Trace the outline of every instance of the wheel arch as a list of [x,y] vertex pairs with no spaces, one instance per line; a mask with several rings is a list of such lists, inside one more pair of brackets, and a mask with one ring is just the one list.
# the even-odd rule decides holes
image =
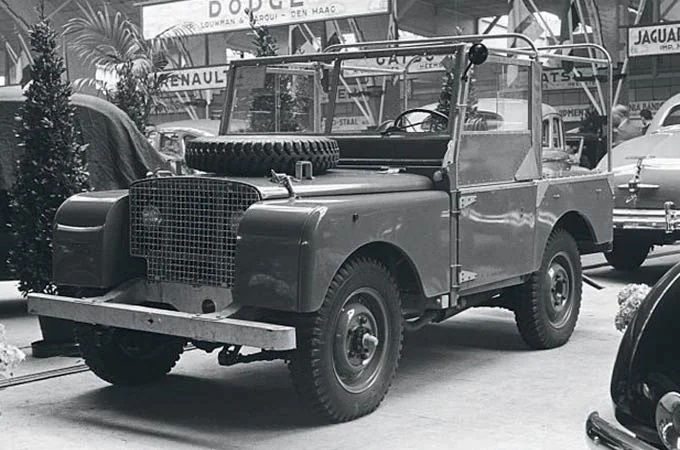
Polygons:
[[346,258],[343,265],[348,261],[357,256],[371,257],[386,265],[388,269],[394,277],[400,291],[420,295],[424,295],[423,284],[416,265],[407,252],[395,244],[383,241],[374,241],[365,244],[359,247]]
[[583,254],[593,253],[597,251],[596,244],[596,235],[593,227],[589,220],[583,215],[576,211],[571,211],[564,213],[554,225],[553,230],[559,229],[563,229],[569,233],[573,237],[577,244],[580,253]]

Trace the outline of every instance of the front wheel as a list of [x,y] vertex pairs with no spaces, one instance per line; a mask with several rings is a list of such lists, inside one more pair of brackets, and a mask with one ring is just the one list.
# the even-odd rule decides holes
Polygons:
[[383,264],[371,258],[357,257],[344,264],[333,279],[320,309],[297,327],[298,338],[297,349],[289,364],[292,380],[297,392],[313,412],[332,422],[344,422],[369,414],[377,408],[385,396],[396,372],[401,353],[403,334],[403,326],[399,291],[396,283],[389,271]]
[[146,332],[78,323],[75,328],[76,339],[80,346],[81,353],[88,367],[100,378],[114,385],[138,385],[156,381],[166,375],[175,365],[183,351],[185,340],[176,337]]
[[582,292],[582,278],[580,258],[576,243],[572,236],[564,230],[558,229],[551,234],[546,245],[540,269],[532,275],[526,283],[519,287],[515,305],[515,316],[518,329],[524,341],[533,349],[546,349],[558,347],[565,344],[571,336],[576,324],[580,308]]

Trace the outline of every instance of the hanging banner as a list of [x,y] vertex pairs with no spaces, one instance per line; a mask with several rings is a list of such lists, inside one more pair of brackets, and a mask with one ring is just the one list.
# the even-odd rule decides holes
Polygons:
[[190,35],[246,30],[250,28],[247,10],[252,11],[258,25],[271,26],[330,20],[352,17],[381,14],[388,14],[390,10],[390,0],[183,0],[141,4],[143,38],[150,39],[166,33],[173,28],[181,29],[183,34]]
[[578,122],[582,121],[588,111],[592,109],[592,105],[586,104],[580,104],[576,105],[565,105],[553,106],[562,116],[564,122]]
[[162,91],[169,92],[189,91],[196,90],[223,89],[226,85],[228,66],[225,65],[221,66],[215,66],[195,67],[183,69],[179,69],[160,73],[170,75],[164,86]]
[[646,26],[630,27],[628,30],[628,56],[631,57],[680,53],[680,23],[661,23],[656,25]]
[[[581,84],[577,75],[572,72],[556,69],[558,70],[544,70],[541,75],[542,79],[542,84],[543,90],[581,89]],[[595,87],[595,82],[588,79],[587,73],[583,73],[580,75],[588,80],[584,81],[587,87]],[[581,72],[585,72],[582,69]]]

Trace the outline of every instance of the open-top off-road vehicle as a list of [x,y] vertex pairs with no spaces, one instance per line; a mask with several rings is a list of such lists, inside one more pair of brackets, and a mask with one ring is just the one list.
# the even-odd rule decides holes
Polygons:
[[[520,334],[532,349],[559,347],[570,338],[579,314],[582,281],[579,254],[608,250],[612,238],[612,190],[606,174],[567,165],[543,172],[542,137],[541,58],[551,56],[520,35],[499,36],[528,43],[526,48],[490,49],[479,43],[490,36],[456,36],[417,41],[383,42],[336,46],[325,53],[240,60],[232,64],[220,136],[193,140],[186,145],[187,165],[208,174],[175,177],[160,172],[132,184],[129,190],[78,194],[63,204],[55,223],[54,280],[62,295],[30,295],[29,310],[36,314],[73,320],[84,359],[97,375],[114,384],[135,384],[159,379],[172,368],[188,341],[203,350],[220,349],[219,362],[225,365],[258,360],[287,359],[295,388],[312,409],[330,421],[350,420],[375,410],[386,394],[400,359],[403,332],[441,321],[473,306],[506,306],[514,311]],[[607,59],[561,56],[575,61],[610,66]],[[260,353],[241,352],[243,346],[261,349]],[[434,110],[421,107],[436,102]]]

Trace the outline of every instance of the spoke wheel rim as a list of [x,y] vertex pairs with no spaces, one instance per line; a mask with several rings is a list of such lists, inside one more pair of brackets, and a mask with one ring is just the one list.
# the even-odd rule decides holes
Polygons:
[[336,379],[341,386],[348,392],[357,394],[365,391],[372,387],[383,367],[387,356],[387,347],[390,337],[387,321],[387,312],[383,296],[374,289],[365,287],[356,290],[346,297],[335,324],[333,342],[333,366]]
[[546,311],[550,324],[556,328],[560,328],[566,324],[569,320],[574,306],[575,284],[574,277],[574,268],[568,255],[564,252],[558,252],[550,261],[546,275],[546,280],[547,292],[545,296]]

